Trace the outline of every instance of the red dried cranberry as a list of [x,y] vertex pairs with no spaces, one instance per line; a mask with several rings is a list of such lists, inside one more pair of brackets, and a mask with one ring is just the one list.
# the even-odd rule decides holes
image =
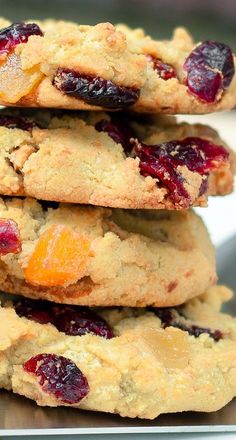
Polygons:
[[223,338],[223,333],[219,330],[212,330],[208,328],[199,327],[195,325],[192,325],[190,329],[190,334],[196,337],[198,337],[202,334],[206,333],[217,342],[218,341]]
[[19,129],[28,131],[32,131],[33,128],[37,127],[37,124],[33,121],[27,118],[20,117],[16,116],[6,115],[0,115],[0,126],[3,126],[9,129]]
[[124,122],[119,120],[113,121],[115,120],[109,121],[105,119],[100,120],[97,124],[96,122],[95,129],[100,132],[105,132],[115,141],[113,142],[119,143],[121,144],[126,154],[130,153],[132,149],[132,145],[130,141],[130,139],[134,137],[133,131],[131,129],[127,124],[128,123],[122,123]]
[[165,327],[172,325],[173,319],[174,321],[174,317],[173,310],[175,309],[169,308],[155,308],[154,311],[156,316],[161,320],[162,326],[162,327],[166,328]]
[[190,336],[198,337],[202,334],[207,334],[217,342],[218,341],[223,338],[223,333],[219,330],[211,330],[210,328],[206,328],[181,322],[179,320],[180,317],[185,317],[181,311],[177,308],[158,308],[152,309],[157,317],[161,320],[162,328],[166,328],[171,326],[179,329],[188,332]]
[[100,77],[95,77],[88,75],[81,74],[72,70],[59,68],[56,73],[53,79],[53,85],[59,89],[60,91],[79,99],[83,100],[89,104],[106,107],[106,108],[117,109],[125,108],[134,104],[138,99],[140,94],[140,90],[128,87],[118,86],[110,80],[107,80]]
[[26,43],[31,35],[37,35],[42,36],[43,34],[41,30],[37,24],[33,23],[29,24],[21,23],[14,23],[8,27],[4,28],[0,30],[0,55],[9,53],[11,51],[20,43]]
[[21,299],[14,304],[15,310],[18,316],[27,318],[28,319],[32,320],[41,324],[53,323],[53,317],[51,311],[50,303],[43,301],[38,300],[36,301],[28,299]]
[[113,332],[105,320],[93,311],[85,307],[63,305],[47,302],[49,301],[38,301],[22,298],[22,299],[14,303],[15,310],[18,315],[37,322],[43,324],[51,323],[60,331],[72,336],[81,336],[90,333],[109,339],[113,337]]
[[52,394],[59,400],[68,404],[74,404],[79,403],[82,399],[86,397],[89,391],[89,386],[86,378],[74,362],[64,357],[53,354],[40,354],[34,357],[33,357],[24,363],[23,367],[26,372],[33,374],[39,378],[39,383],[44,391],[47,393]]
[[6,219],[0,219],[0,256],[3,256],[9,253],[13,253],[15,254],[20,252],[21,250],[21,246],[20,233],[16,223],[12,220]]
[[164,80],[168,80],[172,78],[176,78],[177,76],[175,69],[170,65],[161,61],[161,60],[157,58],[150,55],[147,57],[150,62],[152,62],[153,68],[156,73]]
[[200,99],[206,102],[212,103],[219,99],[223,90],[227,89],[231,82],[235,72],[234,61],[232,52],[229,46],[225,45],[225,44],[213,41],[205,41],[194,49],[186,59],[183,67],[187,72],[187,77],[186,81],[190,92],[196,95]]
[[112,331],[106,322],[98,315],[94,312],[86,308],[78,307],[72,307],[66,306],[55,311],[55,315],[53,323],[58,330],[68,335],[77,336],[82,336],[90,333],[109,339],[113,337]]
[[218,94],[222,89],[222,78],[220,73],[206,69],[203,65],[195,68],[189,72],[187,82],[188,87],[189,91],[196,95],[202,100],[206,102],[211,103],[217,100]]
[[182,323],[178,322],[177,323],[173,323],[172,326],[181,330],[186,331],[190,334],[189,335],[196,337],[198,337],[202,334],[207,334],[217,342],[224,337],[221,331],[219,330],[212,330],[208,328],[201,327],[194,325],[186,325]]
[[151,146],[140,143],[136,141],[134,152],[140,160],[139,166],[141,174],[145,176],[149,175],[160,180],[160,182],[168,188],[170,192],[170,197],[174,203],[181,203],[187,207],[191,201],[190,197],[184,186],[184,180],[182,176],[178,171],[178,166],[185,166],[190,170],[198,173],[203,177],[204,185],[201,184],[200,193],[207,188],[206,180],[210,171],[217,169],[222,163],[228,159],[229,153],[221,146],[215,145],[207,140],[195,137],[190,137],[179,141],[175,140],[168,142]]

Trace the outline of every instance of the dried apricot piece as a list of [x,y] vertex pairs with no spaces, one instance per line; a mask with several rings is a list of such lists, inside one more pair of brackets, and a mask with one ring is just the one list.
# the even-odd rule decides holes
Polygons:
[[43,75],[37,67],[32,69],[24,70],[22,69],[20,57],[13,53],[7,58],[7,62],[0,66],[0,96],[4,101],[12,103],[16,103],[18,101],[24,96],[30,93],[33,88],[38,84],[41,79]]
[[75,232],[71,228],[61,225],[51,225],[40,237],[24,271],[25,278],[29,283],[44,286],[65,286],[74,283],[85,275],[89,256],[91,255],[89,240],[85,237]]
[[176,369],[184,369],[188,363],[189,357],[189,347],[187,335],[175,328],[169,327],[164,330],[151,328],[149,329],[144,329],[140,339],[145,341],[146,345],[150,348],[153,353],[164,366],[169,369],[173,368]]

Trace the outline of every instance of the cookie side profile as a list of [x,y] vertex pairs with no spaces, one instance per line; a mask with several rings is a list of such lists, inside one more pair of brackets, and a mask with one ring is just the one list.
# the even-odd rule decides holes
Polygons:
[[19,111],[11,112],[7,111],[0,112],[0,195],[24,195],[44,200],[124,208],[185,209],[191,206],[201,206],[206,205],[208,195],[223,195],[232,191],[235,156],[220,138],[215,131],[208,127],[200,124],[191,125],[184,123],[177,124],[174,119],[166,117],[137,117],[126,115],[110,115],[106,113],[82,113],[70,116],[45,112],[31,113],[30,119],[19,115]]
[[[183,303],[188,299],[202,293],[216,282],[216,272],[214,250],[206,230],[200,218],[190,210],[181,212],[169,211],[133,211],[65,205],[51,207],[44,202],[39,203],[32,199],[0,200],[0,240],[4,245],[1,258],[0,271],[0,282],[1,290],[38,299],[46,299],[57,302],[95,306],[111,306],[115,305],[128,306],[169,306]],[[19,234],[14,231],[17,226]],[[6,221],[8,228],[3,227]],[[7,252],[10,241],[10,248]]]
[[228,403],[236,394],[236,349],[236,319],[219,312],[220,304],[231,296],[229,290],[223,287],[214,287],[202,296],[177,309],[123,309],[119,308],[90,310],[78,307],[62,306],[25,300],[16,301],[12,304],[3,300],[3,306],[0,310],[0,322],[4,329],[0,334],[0,386],[34,400],[41,406],[61,406],[114,413],[124,416],[152,419],[160,414],[187,411],[198,411],[209,412],[218,410]]
[[236,101],[235,59],[231,50],[226,44],[210,40],[205,41],[196,45],[185,29],[177,29],[170,41],[154,40],[139,29],[133,30],[124,25],[113,26],[109,23],[101,23],[94,26],[78,25],[70,22],[49,20],[32,23],[13,23],[0,19],[0,57],[2,61],[0,69],[0,100],[3,105],[43,107],[86,110],[99,110],[106,109],[117,110],[130,108],[139,112],[158,112],[171,114],[180,113],[206,113],[234,108]]

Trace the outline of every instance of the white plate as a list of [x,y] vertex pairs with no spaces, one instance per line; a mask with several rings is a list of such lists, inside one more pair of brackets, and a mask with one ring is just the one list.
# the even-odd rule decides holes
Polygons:
[[116,416],[86,412],[65,408],[46,408],[38,407],[32,402],[24,398],[2,391],[0,405],[0,435],[4,436],[49,435],[88,434],[157,433],[218,432],[225,432],[236,431],[236,399],[223,409],[217,412],[208,414],[202,413],[188,413],[167,415],[158,417],[156,420],[150,421],[123,418]]

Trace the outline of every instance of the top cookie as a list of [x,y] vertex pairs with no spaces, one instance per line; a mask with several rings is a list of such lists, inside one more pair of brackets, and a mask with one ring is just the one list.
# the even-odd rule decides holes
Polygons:
[[12,23],[0,18],[0,102],[4,105],[31,106],[94,110],[108,109],[117,110],[130,108],[139,112],[186,113],[204,113],[233,108],[236,103],[236,88],[235,61],[231,49],[225,44],[213,41],[206,41],[196,46],[188,32],[181,28],[176,30],[172,39],[168,41],[153,40],[140,29],[132,30],[124,25],[113,26],[109,23],[103,23],[93,26],[78,25],[68,22],[50,20],[34,23]]

